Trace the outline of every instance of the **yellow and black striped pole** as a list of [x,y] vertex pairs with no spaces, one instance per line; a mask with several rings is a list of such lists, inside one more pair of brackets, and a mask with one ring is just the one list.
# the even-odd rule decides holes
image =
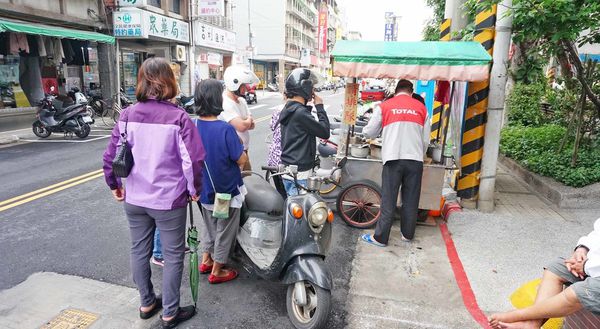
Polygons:
[[[461,169],[457,189],[458,196],[466,200],[474,200],[478,197],[481,166],[483,152],[485,129],[487,118],[487,110],[489,90],[489,80],[486,81],[469,83],[467,107],[464,118],[464,126],[462,138],[461,155]],[[476,24],[474,41],[480,42],[489,54],[493,56],[493,50],[495,33],[496,11],[496,5],[491,10],[479,11],[476,16],[475,22]]]
[[[442,132],[441,117],[442,111],[444,107],[444,104],[436,100],[434,100],[432,117],[431,122],[431,130],[430,141],[436,140],[440,143],[441,130]],[[440,41],[450,41],[451,19],[446,17],[440,25]],[[436,90],[437,92],[437,85]]]

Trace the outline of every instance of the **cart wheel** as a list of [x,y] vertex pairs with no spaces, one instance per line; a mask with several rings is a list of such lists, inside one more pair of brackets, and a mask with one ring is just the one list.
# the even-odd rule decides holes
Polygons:
[[374,182],[367,180],[363,180],[344,187],[341,191],[337,199],[337,209],[340,216],[347,224],[353,227],[362,229],[370,227],[376,223],[380,217],[381,213],[381,191],[379,186]]

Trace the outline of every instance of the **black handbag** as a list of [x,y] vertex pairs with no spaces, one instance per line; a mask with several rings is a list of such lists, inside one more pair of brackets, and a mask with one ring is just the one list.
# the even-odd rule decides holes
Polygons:
[[121,142],[117,149],[115,157],[112,163],[112,169],[114,174],[118,177],[127,177],[130,173],[134,163],[133,155],[130,147],[126,139],[127,133],[127,122],[125,122],[125,131],[121,135]]

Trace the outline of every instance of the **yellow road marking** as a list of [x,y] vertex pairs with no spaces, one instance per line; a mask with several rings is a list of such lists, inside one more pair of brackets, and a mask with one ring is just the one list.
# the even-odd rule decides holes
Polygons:
[[36,190],[16,197],[0,202],[0,206],[28,197],[32,195],[38,194],[65,184],[84,178],[91,175],[97,174],[103,171],[102,170],[102,169],[94,171],[72,178],[55,184],[54,184],[41,189]]
[[[58,192],[66,189],[86,182],[103,176],[102,170],[98,170],[85,175],[79,176],[57,184],[16,197],[2,202],[2,206],[0,208],[0,212],[7,210],[12,208],[35,200]],[[8,203],[15,200],[21,200],[12,203]],[[69,183],[65,185],[65,183]]]

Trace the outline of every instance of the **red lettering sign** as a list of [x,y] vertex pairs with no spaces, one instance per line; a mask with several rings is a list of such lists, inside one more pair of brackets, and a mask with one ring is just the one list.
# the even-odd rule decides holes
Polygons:
[[322,2],[319,14],[318,37],[319,47],[320,53],[327,53],[328,48],[327,45],[327,25],[328,13],[327,4],[324,2]]

